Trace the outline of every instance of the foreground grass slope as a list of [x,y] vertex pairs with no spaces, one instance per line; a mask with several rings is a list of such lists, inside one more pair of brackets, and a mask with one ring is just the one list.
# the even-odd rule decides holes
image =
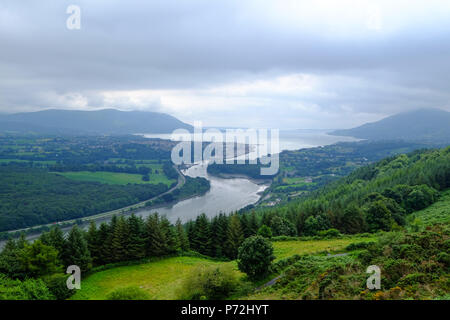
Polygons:
[[[183,279],[189,275],[192,271],[201,266],[218,266],[231,265],[239,278],[245,278],[244,274],[238,271],[236,261],[222,262],[206,258],[181,256],[183,257],[172,257],[146,263],[136,265],[122,266],[100,271],[92,274],[82,281],[82,288],[71,298],[77,300],[99,300],[106,299],[109,294],[115,290],[132,286],[138,287],[144,290],[150,295],[151,299],[164,300],[177,299],[179,290],[181,286]],[[289,241],[278,241],[273,243],[274,247],[274,253],[278,260],[297,254],[302,255],[315,253],[341,251],[351,243],[363,241],[373,241],[373,238],[365,238],[354,237],[341,239],[297,241],[293,240]],[[269,276],[267,280],[271,280]]]
[[193,269],[200,266],[207,266],[223,264],[223,262],[219,262],[204,258],[190,257],[171,257],[152,262],[134,265],[118,267],[98,272],[91,275],[82,281],[82,288],[71,298],[77,300],[83,300],[88,299],[99,300],[106,299],[108,294],[119,288],[125,288],[131,286],[136,286],[144,290],[150,295],[151,299],[168,300],[177,298],[178,290],[181,284],[182,279],[192,272]]
[[[449,252],[450,230],[449,226],[450,216],[450,189],[442,192],[438,201],[424,210],[414,212],[408,218],[406,230],[401,231],[381,233],[375,242],[369,238],[345,249],[355,250],[344,256],[306,255],[293,259],[288,266],[281,272],[284,276],[272,286],[252,293],[244,298],[249,299],[369,299],[381,300],[402,299],[450,299],[450,257]],[[367,276],[366,269],[370,265],[378,265],[381,269],[381,290],[370,291],[366,287]],[[286,251],[293,253],[291,242],[285,242]]]

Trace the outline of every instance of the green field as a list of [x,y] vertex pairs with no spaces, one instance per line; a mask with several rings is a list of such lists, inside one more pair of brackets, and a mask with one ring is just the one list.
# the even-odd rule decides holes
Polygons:
[[[77,300],[97,300],[106,299],[107,295],[118,288],[123,288],[131,286],[136,286],[148,292],[152,299],[169,300],[178,298],[178,291],[184,278],[193,270],[199,266],[222,265],[231,264],[240,277],[245,276],[238,271],[236,261],[226,262],[220,262],[204,258],[192,257],[171,257],[151,262],[128,266],[117,267],[92,274],[82,281],[81,289],[71,298]],[[275,255],[277,260],[297,254],[301,255],[306,254],[318,253],[326,250],[330,252],[343,250],[349,244],[353,242],[368,241],[373,241],[373,238],[364,238],[353,237],[353,238],[344,239],[297,241],[281,241],[273,242]]]
[[317,184],[313,182],[309,183],[303,182],[301,182],[299,183],[287,185],[278,186],[273,190],[277,191],[284,190],[288,188],[297,188],[304,187],[308,185],[314,186]]
[[98,182],[106,184],[112,184],[125,185],[129,183],[134,184],[139,184],[148,183],[155,184],[162,183],[167,185],[171,185],[176,180],[170,180],[163,174],[161,169],[157,174],[153,173],[149,175],[150,181],[142,181],[142,175],[138,174],[121,173],[101,171],[93,172],[88,171],[66,172],[59,172],[54,174],[61,175],[74,180],[81,181],[85,181]]
[[137,286],[143,289],[149,293],[152,299],[163,300],[177,299],[177,292],[180,287],[183,278],[187,276],[193,269],[199,266],[206,266],[224,264],[224,262],[218,262],[208,259],[193,257],[172,257],[153,262],[136,265],[119,267],[95,273],[82,281],[81,289],[71,298],[75,300],[101,300],[106,298],[108,294],[116,289],[132,286]]
[[300,255],[307,254],[319,253],[325,251],[329,252],[340,251],[342,250],[351,243],[360,242],[366,242],[374,241],[376,238],[366,237],[354,237],[350,238],[338,239],[320,240],[316,240],[302,241],[298,240],[288,241],[283,241],[273,242],[274,248],[274,253],[277,260],[285,258],[292,256],[296,254]]
[[450,190],[446,190],[445,192],[442,192],[439,201],[433,204],[425,209],[415,212],[408,216],[407,221],[409,224],[416,224],[424,227],[440,223],[450,223]]
[[283,178],[283,183],[290,184],[294,184],[303,183],[305,182],[305,178],[303,177],[285,177],[287,178]]

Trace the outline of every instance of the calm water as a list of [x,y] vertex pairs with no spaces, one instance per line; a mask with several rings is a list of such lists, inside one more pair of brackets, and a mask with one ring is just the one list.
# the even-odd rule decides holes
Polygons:
[[160,208],[152,210],[143,210],[138,212],[137,215],[146,216],[151,213],[156,212],[167,216],[168,219],[173,222],[180,218],[183,222],[194,218],[199,214],[204,213],[211,217],[216,215],[221,212],[228,213],[232,211],[240,209],[250,204],[257,202],[259,198],[259,193],[263,192],[268,186],[266,185],[259,185],[246,179],[225,179],[209,176],[206,171],[207,164],[199,164],[191,167],[182,173],[192,177],[206,177],[210,182],[211,188],[205,195],[189,199],[179,202],[173,206]]

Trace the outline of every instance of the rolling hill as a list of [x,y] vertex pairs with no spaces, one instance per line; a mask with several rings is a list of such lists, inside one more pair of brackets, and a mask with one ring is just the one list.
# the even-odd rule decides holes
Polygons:
[[176,129],[184,129],[192,131],[192,126],[181,121],[167,114],[154,112],[132,111],[121,111],[113,109],[106,109],[95,111],[65,110],[51,109],[35,112],[10,114],[6,115],[0,115],[0,132],[36,133],[45,134],[122,134],[149,133],[170,133]]
[[441,144],[445,145],[450,142],[450,112],[438,109],[421,109],[413,111],[397,114],[372,123],[367,123],[358,127],[350,129],[336,130],[330,133],[331,135],[348,136],[352,136],[357,138],[375,140],[391,140],[396,139],[411,141],[416,141]]

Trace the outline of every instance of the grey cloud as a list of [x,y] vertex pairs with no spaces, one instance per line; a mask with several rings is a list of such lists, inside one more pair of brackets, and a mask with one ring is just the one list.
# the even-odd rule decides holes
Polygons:
[[[281,127],[285,123],[295,126],[293,119],[303,119],[303,115],[291,107],[297,103],[314,106],[305,125],[333,127],[340,118],[343,126],[354,125],[338,115],[360,114],[353,119],[364,121],[384,115],[419,107],[434,107],[449,108],[450,60],[450,21],[440,16],[424,20],[414,16],[409,23],[391,32],[378,34],[371,31],[354,30],[355,35],[338,35],[325,28],[326,21],[302,22],[298,26],[275,23],[257,8],[270,2],[214,1],[101,1],[6,1],[0,3],[0,110],[9,112],[54,107],[75,108],[77,99],[84,99],[87,108],[109,107],[166,110],[163,102],[155,98],[142,105],[133,105],[132,101],[124,99],[108,104],[99,92],[119,90],[198,90],[243,81],[254,81],[289,74],[302,73],[314,75],[322,79],[318,91],[308,94],[290,94],[282,95],[270,92],[248,97],[249,105],[242,105],[235,118],[229,115],[225,118],[232,125],[252,115],[254,122]],[[65,29],[66,8],[71,3],[80,5],[82,16],[82,30],[72,31]],[[199,111],[197,115],[174,114],[187,121],[199,116],[212,123],[225,125],[221,113],[212,108],[208,111]],[[274,107],[278,109],[280,114],[272,123]],[[386,18],[395,19],[395,11]],[[258,106],[254,106],[259,100],[265,100]]]

